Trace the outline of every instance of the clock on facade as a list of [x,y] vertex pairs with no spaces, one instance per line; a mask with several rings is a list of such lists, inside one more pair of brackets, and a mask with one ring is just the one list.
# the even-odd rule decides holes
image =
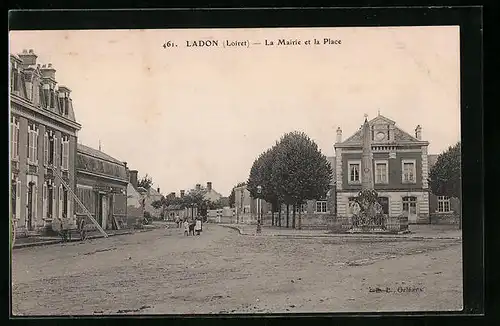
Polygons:
[[376,135],[376,139],[379,141],[381,141],[385,139],[385,133],[383,132],[378,132]]

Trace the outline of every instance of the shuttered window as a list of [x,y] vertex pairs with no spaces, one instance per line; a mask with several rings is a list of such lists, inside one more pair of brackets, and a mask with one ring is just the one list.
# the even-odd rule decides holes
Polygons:
[[44,165],[47,165],[49,161],[49,136],[47,132],[44,135],[44,162],[43,160]]
[[19,121],[15,116],[11,117],[11,158],[14,159],[18,159],[19,151]]

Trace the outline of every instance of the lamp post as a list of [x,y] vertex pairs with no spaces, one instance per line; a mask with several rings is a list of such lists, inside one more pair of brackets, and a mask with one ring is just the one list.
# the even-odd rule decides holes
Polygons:
[[257,186],[257,191],[258,195],[257,200],[258,216],[256,233],[261,233],[261,198],[262,188],[259,184],[259,186]]

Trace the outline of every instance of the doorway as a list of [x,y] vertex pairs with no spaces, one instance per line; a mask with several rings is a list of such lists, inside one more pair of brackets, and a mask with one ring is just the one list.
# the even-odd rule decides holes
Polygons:
[[34,209],[33,200],[34,185],[33,181],[28,183],[27,202],[27,210],[26,227],[28,231],[32,231],[33,229],[33,225],[32,221],[33,215],[33,207]]
[[102,194],[100,195],[101,207],[101,227],[106,230],[107,228],[108,217],[109,211],[108,209],[109,205],[108,198],[106,195]]
[[410,223],[418,221],[417,220],[417,198],[414,196],[405,196],[407,197],[403,197],[403,212],[407,214],[408,216],[408,220]]

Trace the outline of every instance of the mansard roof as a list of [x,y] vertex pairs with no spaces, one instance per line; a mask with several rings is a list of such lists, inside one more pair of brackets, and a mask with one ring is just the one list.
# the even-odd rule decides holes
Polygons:
[[[391,143],[411,144],[418,143],[422,144],[428,142],[419,140],[417,138],[397,127],[395,121],[388,118],[379,114],[378,116],[368,121],[369,126],[371,127],[375,125],[385,124],[393,128],[394,136],[393,140],[391,140]],[[354,146],[358,146],[362,145],[362,125],[354,134],[342,142],[335,144],[335,146],[347,146],[351,145]]]
[[128,178],[125,165],[124,163],[98,150],[81,144],[77,144],[77,152],[76,169],[79,171],[115,178],[128,182]]
[[[17,85],[18,93],[13,93],[11,90],[11,94],[21,98],[32,105],[57,114],[62,116],[66,119],[76,122],[75,114],[71,97],[69,99],[68,104],[68,114],[64,115],[62,105],[62,101],[59,97],[59,93],[63,91],[69,91],[68,87],[62,86],[57,87],[57,81],[49,77],[43,77],[41,70],[46,68],[45,65],[41,66],[40,64],[30,64],[34,62],[25,63],[19,55],[11,54],[10,53],[11,69],[16,69],[19,73],[17,80]],[[51,80],[54,86],[55,101],[53,107],[49,107],[47,104],[47,99],[43,91],[43,86],[44,80]],[[28,87],[32,87],[31,94],[40,94],[36,101],[28,96]],[[50,63],[47,68],[48,70],[53,69]]]

